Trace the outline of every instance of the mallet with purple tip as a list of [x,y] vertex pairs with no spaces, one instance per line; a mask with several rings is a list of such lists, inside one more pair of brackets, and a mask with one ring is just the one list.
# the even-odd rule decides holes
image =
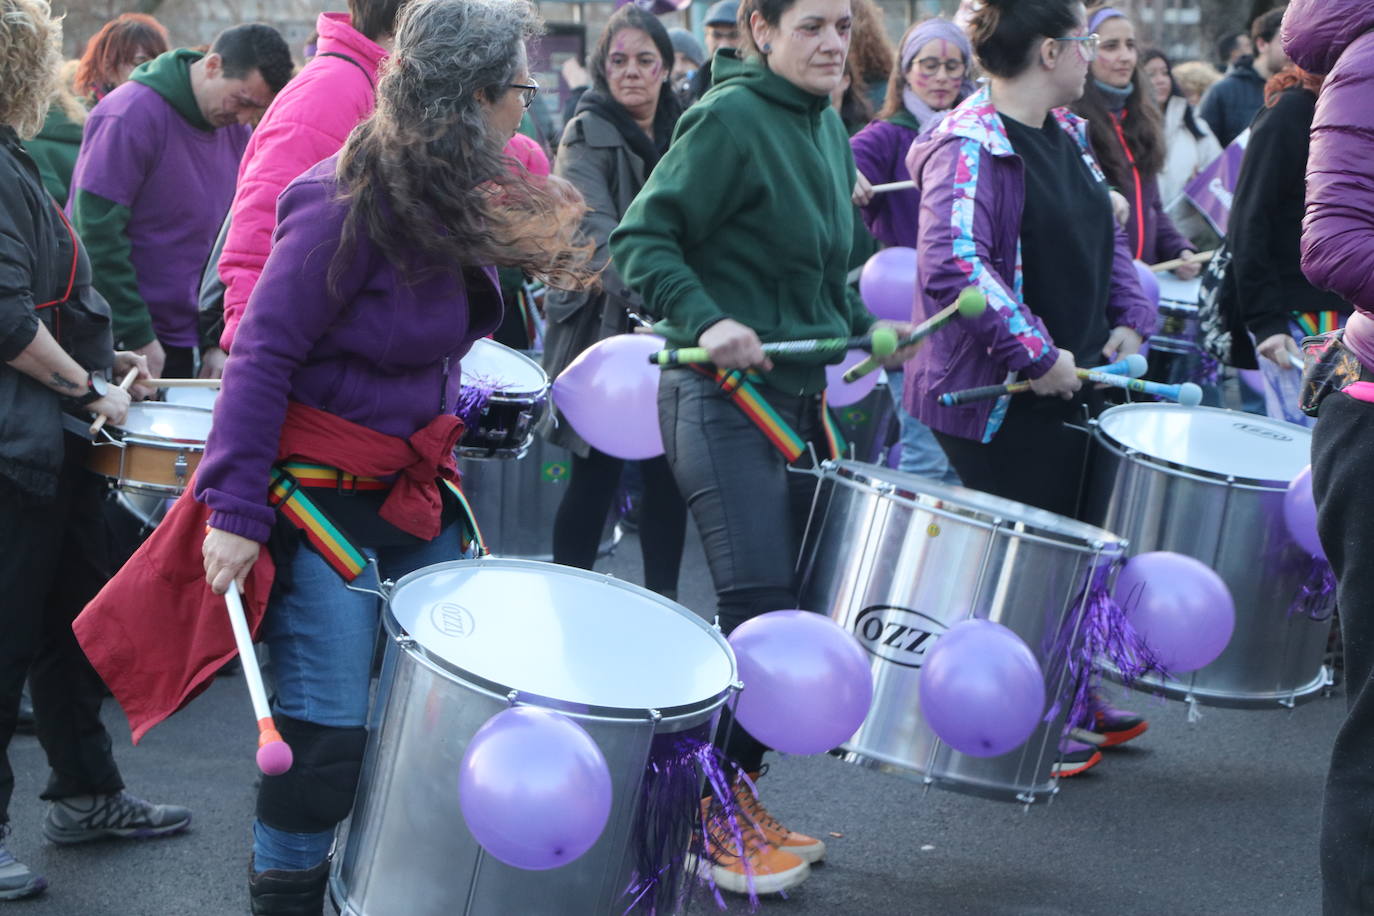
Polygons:
[[258,725],[259,735],[256,762],[262,772],[270,776],[279,775],[291,769],[293,757],[290,747],[284,742],[273,721],[237,584],[232,584],[224,596],[227,610]]

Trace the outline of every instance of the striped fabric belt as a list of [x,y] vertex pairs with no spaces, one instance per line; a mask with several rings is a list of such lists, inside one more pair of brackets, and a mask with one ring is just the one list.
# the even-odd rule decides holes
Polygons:
[[[739,370],[711,369],[693,365],[693,370],[716,381],[718,385],[783,455],[789,464],[795,463],[807,450],[807,443],[777,412],[759,392],[755,383],[761,381],[761,376],[754,371],[744,372]],[[821,422],[829,458],[836,459],[843,457],[849,446],[828,407],[826,395],[822,392],[819,404]]]
[[1345,316],[1339,311],[1330,310],[1318,312],[1293,312],[1293,319],[1305,336],[1316,336],[1336,330],[1343,326]]
[[[329,466],[302,462],[283,462],[273,468],[268,503],[276,508],[288,522],[302,531],[309,546],[347,582],[353,582],[367,566],[368,558],[361,547],[305,492],[311,489],[334,489],[340,492],[384,491],[390,489],[392,482],[377,478],[352,475]],[[460,508],[465,529],[462,544],[465,554],[475,542],[479,555],[486,555],[486,547],[468,500],[457,485],[445,479],[440,480],[454,496]]]

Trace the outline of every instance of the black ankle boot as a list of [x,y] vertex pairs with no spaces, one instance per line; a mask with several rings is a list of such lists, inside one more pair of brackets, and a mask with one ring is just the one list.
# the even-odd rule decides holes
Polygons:
[[330,864],[328,860],[313,868],[305,870],[285,870],[273,869],[256,874],[250,857],[250,885],[251,911],[254,916],[321,916]]

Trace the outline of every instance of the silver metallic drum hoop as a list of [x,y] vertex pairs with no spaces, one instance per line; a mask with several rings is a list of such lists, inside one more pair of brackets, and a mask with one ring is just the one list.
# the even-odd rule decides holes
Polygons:
[[[1115,534],[1087,524],[1064,519],[1068,526],[1078,533],[1057,532],[1011,516],[996,515],[982,508],[969,509],[957,491],[934,482],[923,480],[921,485],[932,491],[940,491],[941,496],[904,489],[888,480],[867,476],[864,465],[847,461],[823,463],[821,473],[835,482],[857,489],[876,491],[892,501],[951,520],[992,531],[1014,528],[1017,537],[1032,542],[1067,549],[1076,553],[1118,555],[1125,549],[1122,540]],[[989,499],[1001,502],[998,498],[980,494]],[[1006,500],[1009,510],[1015,503]]]
[[[725,701],[734,690],[738,677],[737,663],[727,641],[716,628],[686,609],[658,596],[663,608],[676,614],[697,626],[722,649],[729,660],[730,670],[729,683],[710,696],[688,704],[654,709],[598,706],[522,691],[517,685],[498,682],[474,673],[428,650],[418,641],[414,640],[395,617],[390,607],[390,597],[410,582],[435,571],[481,563],[484,567],[531,569],[547,568],[549,564],[526,560],[486,557],[475,560],[455,560],[424,567],[403,577],[390,587],[384,622],[388,635],[397,642],[398,647],[426,667],[499,698],[509,699],[513,704],[536,705],[553,709],[569,709],[592,718],[637,722],[683,717],[713,709]],[[557,566],[560,575],[573,576],[641,592],[636,588],[589,571]]]
[[[496,359],[516,362],[531,370],[543,380],[541,384],[532,388],[512,385],[492,389],[490,400],[504,400],[514,403],[523,403],[536,402],[544,399],[551,389],[551,381],[542,366],[523,352],[482,339],[474,342],[474,348],[481,347],[491,350]],[[485,377],[475,372],[472,377],[476,381],[486,381]],[[464,361],[473,355],[471,349]],[[462,374],[462,367],[460,363],[460,378]]]

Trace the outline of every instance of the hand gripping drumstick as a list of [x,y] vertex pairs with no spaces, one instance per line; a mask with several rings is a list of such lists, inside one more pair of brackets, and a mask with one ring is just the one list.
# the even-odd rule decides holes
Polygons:
[[[956,301],[917,326],[911,334],[899,340],[894,350],[911,346],[925,339],[957,318],[972,318],[982,314],[986,307],[986,296],[975,287],[969,287],[962,291]],[[843,377],[844,382],[851,383],[879,368],[881,355],[874,349],[873,356],[846,371]]]
[[[123,390],[127,391],[132,385],[137,375],[137,369],[130,369],[118,387]],[[106,423],[108,418],[104,415],[99,415],[94,421],[89,428],[89,433],[93,436],[101,430]]]
[[[1016,394],[1031,390],[1029,381],[1018,382],[987,386],[948,393],[940,397],[939,401],[942,406],[956,406],[975,401],[990,399],[1008,394]],[[1144,374],[1148,366],[1147,360],[1139,354],[1131,354],[1125,358],[1092,370],[1080,368],[1076,370],[1079,377],[1086,379],[1093,372],[1112,375],[1118,375],[1133,379],[1137,378]]]
[[[1076,374],[1083,380],[1133,391],[1174,401],[1184,406],[1196,406],[1201,402],[1202,391],[1196,384],[1190,382],[1177,385],[1167,385],[1142,379],[1107,373],[1098,370],[1078,369]],[[976,401],[990,399],[1032,390],[1029,380],[946,393],[940,396],[939,403],[943,406],[957,406]]]
[[1212,259],[1215,254],[1215,249],[1194,254],[1191,262],[1178,258],[1158,263],[1153,265],[1149,265],[1148,269],[1154,272],[1173,270],[1188,263],[1200,264],[1204,264]]
[[[896,332],[886,327],[877,327],[870,334],[845,338],[823,338],[768,342],[761,344],[765,356],[783,356],[845,351],[851,349],[865,350],[884,358],[898,349],[898,340]],[[707,349],[702,347],[659,350],[648,357],[650,363],[664,367],[677,365],[707,363],[711,361]]]
[[257,765],[266,776],[280,775],[290,769],[293,759],[290,747],[284,742],[273,721],[249,631],[237,583],[232,583],[224,597],[242,667],[259,728],[258,750],[256,754]]

